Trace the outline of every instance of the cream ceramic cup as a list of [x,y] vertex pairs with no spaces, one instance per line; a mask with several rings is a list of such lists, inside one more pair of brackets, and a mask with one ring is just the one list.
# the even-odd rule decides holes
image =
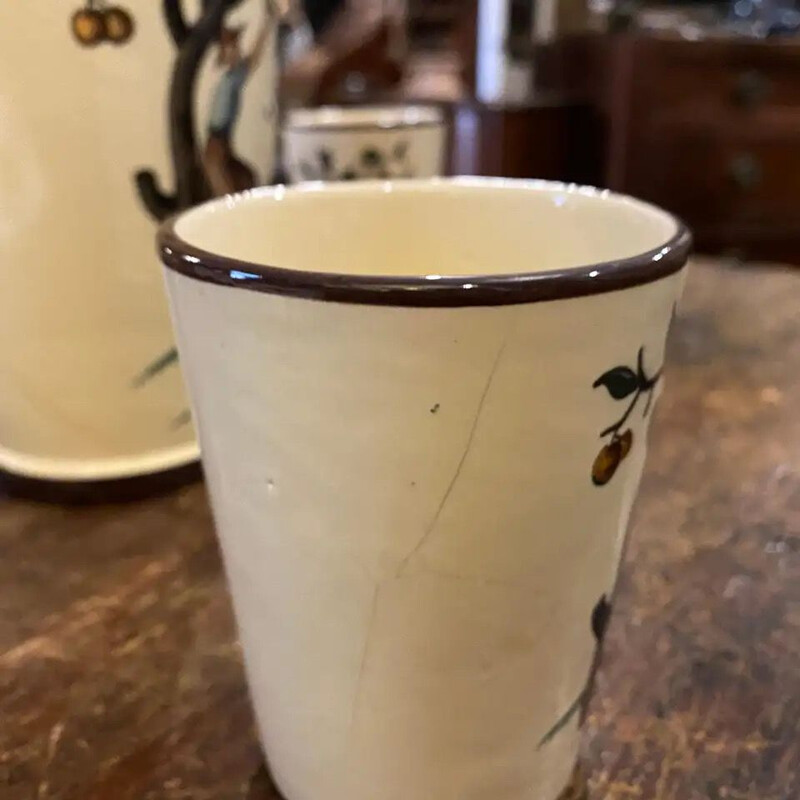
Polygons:
[[667,330],[682,283],[691,236],[674,217],[648,204],[607,192],[559,184],[486,179],[280,186],[205,204],[161,229],[160,243],[179,346],[196,414],[208,480],[263,745],[276,783],[288,800],[557,800],[577,760],[579,724],[608,613],[627,523],[645,458],[647,429],[661,374]]
[[443,174],[446,138],[446,126],[442,110],[434,106],[391,105],[387,106],[343,107],[330,106],[287,111],[282,137],[284,165],[291,181],[340,180],[435,177]]

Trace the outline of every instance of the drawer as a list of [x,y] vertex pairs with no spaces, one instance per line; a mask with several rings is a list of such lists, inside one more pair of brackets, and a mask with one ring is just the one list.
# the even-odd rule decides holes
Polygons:
[[767,45],[760,43],[718,43],[648,42],[642,49],[635,77],[635,104],[640,108],[692,109],[700,114],[723,114],[740,115],[757,113],[761,109],[790,107],[800,109],[800,50],[797,46]]
[[729,225],[698,227],[694,229],[696,249],[700,252],[717,254],[743,261],[768,261],[784,264],[800,265],[800,219],[794,226],[754,225]]
[[666,207],[685,218],[690,225],[728,223],[794,224],[800,217],[800,135],[775,138],[735,137],[730,131],[680,129],[670,130],[637,140],[633,172],[627,189]]

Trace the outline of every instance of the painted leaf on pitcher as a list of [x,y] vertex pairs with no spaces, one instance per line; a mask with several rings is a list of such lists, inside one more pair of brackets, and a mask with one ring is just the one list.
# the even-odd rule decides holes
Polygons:
[[611,396],[615,399],[622,399],[634,393],[638,386],[638,379],[636,373],[628,367],[622,366],[618,366],[606,372],[602,375],[594,382],[593,387],[596,388],[601,385],[605,386]]

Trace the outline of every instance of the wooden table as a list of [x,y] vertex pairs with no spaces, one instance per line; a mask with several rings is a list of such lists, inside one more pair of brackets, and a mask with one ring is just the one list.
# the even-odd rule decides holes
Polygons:
[[[633,524],[631,542],[585,742],[592,800],[779,800],[800,797],[800,274],[786,270],[724,267],[706,262],[694,267],[671,344],[665,390],[654,427],[647,470]],[[5,800],[237,800],[270,795],[250,783],[260,764],[228,602],[203,488],[194,486],[164,498],[134,504],[73,509],[8,500],[0,504],[0,796]]]

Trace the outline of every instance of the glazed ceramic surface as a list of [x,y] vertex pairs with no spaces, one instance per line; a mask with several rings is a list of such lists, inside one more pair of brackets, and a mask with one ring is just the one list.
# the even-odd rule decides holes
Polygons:
[[291,182],[321,180],[353,180],[360,179],[430,177],[441,175],[443,171],[446,139],[446,127],[442,111],[435,107],[398,105],[367,107],[323,107],[315,109],[296,109],[288,112],[283,131],[284,162]]
[[0,411],[0,468],[31,477],[67,480],[116,478],[162,470],[197,459],[198,453],[176,357],[159,267],[151,245],[158,219],[226,188],[241,188],[266,180],[270,159],[271,68],[266,53],[244,68],[236,61],[252,54],[266,21],[264,0],[207,3],[201,16],[199,2],[51,0],[0,5],[0,299],[0,373],[4,382]]
[[[179,345],[198,421],[204,460],[263,743],[277,783],[288,800],[557,800],[575,763],[581,718],[608,613],[629,515],[645,458],[647,429],[661,378],[665,338],[682,282],[690,235],[670,216],[639,201],[597,191],[546,183],[463,179],[280,187],[200,207],[161,231],[161,246]],[[307,219],[314,218],[318,235],[307,236]]]

